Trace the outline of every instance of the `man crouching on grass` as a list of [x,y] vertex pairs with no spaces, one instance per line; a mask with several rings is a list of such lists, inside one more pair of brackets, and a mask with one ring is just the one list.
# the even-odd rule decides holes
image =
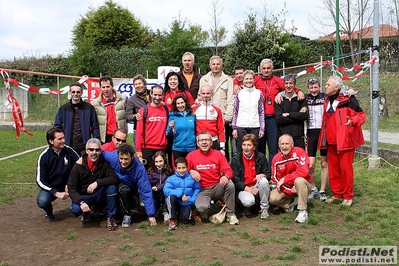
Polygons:
[[272,179],[278,188],[271,191],[269,200],[270,204],[284,208],[286,212],[292,212],[297,202],[298,204],[297,210],[298,208],[299,213],[294,222],[303,223],[308,220],[307,205],[307,197],[313,186],[310,184],[311,178],[309,174],[309,158],[304,149],[298,147],[294,147],[294,142],[292,136],[285,134],[279,138],[278,146],[279,145],[280,152],[273,157],[272,164]]
[[111,166],[105,161],[101,155],[101,141],[95,138],[87,140],[86,147],[86,153],[82,158],[82,164],[75,164],[72,169],[68,183],[69,194],[72,201],[71,212],[76,216],[81,216],[81,220],[82,224],[85,224],[91,211],[90,206],[94,205],[102,209],[106,205],[108,210],[107,219],[107,224],[108,230],[112,231],[117,230],[117,225],[115,219],[117,208],[117,185],[120,181]]

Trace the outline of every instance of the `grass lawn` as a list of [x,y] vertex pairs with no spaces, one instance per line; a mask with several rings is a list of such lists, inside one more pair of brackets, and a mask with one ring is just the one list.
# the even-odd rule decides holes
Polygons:
[[[136,231],[127,231],[121,235],[115,234],[107,236],[107,241],[119,249],[112,252],[122,255],[117,265],[140,265],[132,262],[136,256],[152,258],[148,264],[144,263],[144,258],[141,265],[160,264],[173,265],[167,252],[172,245],[188,254],[194,250],[194,255],[183,256],[177,265],[232,265],[225,261],[216,260],[204,264],[204,257],[197,255],[203,252],[209,253],[208,240],[213,239],[212,243],[217,243],[223,239],[224,243],[230,243],[229,250],[224,251],[234,260],[249,265],[262,265],[266,263],[272,265],[312,265],[317,255],[319,245],[346,245],[350,246],[367,245],[390,246],[399,244],[399,195],[398,191],[399,173],[396,166],[381,161],[381,169],[368,169],[367,158],[355,158],[355,190],[354,205],[350,208],[336,204],[328,205],[314,199],[309,205],[309,221],[303,224],[292,223],[297,213],[285,214],[271,214],[270,220],[263,221],[256,217],[245,221],[238,226],[233,227],[208,224],[200,231],[195,227],[184,227],[173,233],[166,229],[150,227],[148,222],[138,223]],[[14,139],[14,131],[0,131],[0,137],[3,141],[0,151],[0,204],[13,204],[15,198],[36,196],[38,189],[35,183],[35,172],[38,156],[42,149],[9,159],[1,160],[6,156],[29,149],[46,145],[44,132],[36,131],[33,137],[23,135],[18,139]],[[84,241],[90,250],[89,256],[110,257],[107,251],[96,242],[92,244],[86,236]],[[75,238],[82,238],[83,231],[71,232],[67,230],[64,242],[74,244]],[[148,243],[146,248],[138,248],[136,243],[129,235],[138,234],[142,230],[140,242]],[[318,164],[316,169],[318,185],[320,181],[320,167]],[[198,235],[198,239],[188,238],[186,234]],[[0,261],[0,265],[8,265],[7,261]],[[331,195],[328,187],[327,194]],[[165,230],[161,235],[160,230]],[[82,230],[86,232],[92,229]]]

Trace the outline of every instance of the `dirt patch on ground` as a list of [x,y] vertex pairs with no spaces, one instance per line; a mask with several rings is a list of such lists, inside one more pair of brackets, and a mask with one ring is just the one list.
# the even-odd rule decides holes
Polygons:
[[330,233],[328,227],[322,226],[299,225],[294,223],[296,212],[288,214],[275,213],[270,216],[268,220],[262,220],[257,216],[250,218],[239,216],[241,225],[231,226],[225,222],[222,226],[208,223],[198,223],[192,226],[180,226],[178,230],[170,232],[160,219],[157,227],[141,227],[137,221],[131,228],[122,228],[119,221],[119,227],[116,232],[107,231],[105,218],[99,217],[89,224],[82,226],[79,218],[74,217],[69,211],[70,201],[55,200],[54,205],[55,221],[45,221],[43,211],[36,206],[36,198],[30,197],[16,199],[13,205],[0,204],[0,220],[3,227],[1,231],[0,262],[8,262],[8,265],[81,265],[120,265],[123,261],[136,265],[263,265],[267,264],[292,265],[318,265],[318,246],[311,239],[310,232],[321,229],[326,233]]

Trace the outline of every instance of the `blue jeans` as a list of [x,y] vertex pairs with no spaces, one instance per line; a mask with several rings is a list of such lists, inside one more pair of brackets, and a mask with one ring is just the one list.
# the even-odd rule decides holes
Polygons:
[[[99,188],[94,194],[88,195],[82,195],[83,199],[89,206],[93,205],[97,206],[101,208],[106,205],[108,210],[107,217],[115,217],[117,209],[117,189],[116,185],[110,185],[108,186]],[[83,214],[79,204],[72,202],[71,209],[72,215],[79,216]]]
[[53,213],[53,209],[52,202],[57,199],[57,198],[49,193],[49,192],[42,189],[41,188],[37,197],[37,203],[38,207],[43,209],[46,213],[48,215],[52,215]]
[[269,167],[274,156],[275,155],[277,154],[278,150],[278,136],[277,123],[275,118],[274,115],[265,115],[265,130],[264,137],[259,139],[258,150],[260,152],[264,154],[266,154],[266,143],[267,143],[269,154],[268,152],[269,158],[268,156]]

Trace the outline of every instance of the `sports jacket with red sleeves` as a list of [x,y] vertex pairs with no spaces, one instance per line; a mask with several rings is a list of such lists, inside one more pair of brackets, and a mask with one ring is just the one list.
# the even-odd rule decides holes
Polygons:
[[272,163],[272,180],[276,185],[280,179],[284,178],[284,184],[280,187],[281,191],[288,195],[292,195],[292,188],[294,184],[295,179],[299,177],[305,178],[307,181],[311,182],[311,178],[309,174],[309,158],[304,149],[297,147],[292,147],[291,151],[286,157],[280,152],[276,154],[273,158]]
[[[323,121],[318,143],[318,149],[327,149],[327,145],[330,144],[337,145],[337,149],[338,151],[354,149],[359,146],[364,144],[364,139],[361,126],[365,121],[365,114],[354,96],[349,97],[339,92],[338,94],[327,97],[324,103]],[[346,126],[349,118],[351,121],[351,126]]]

